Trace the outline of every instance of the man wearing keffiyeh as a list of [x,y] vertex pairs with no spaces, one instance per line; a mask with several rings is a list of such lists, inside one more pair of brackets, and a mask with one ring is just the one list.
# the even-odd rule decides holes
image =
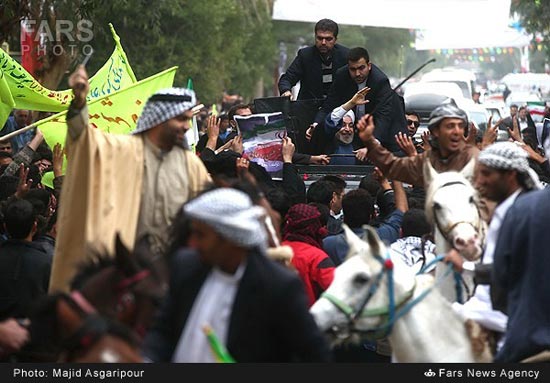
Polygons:
[[160,91],[149,98],[138,121],[136,130],[130,135],[112,135],[89,126],[86,98],[89,89],[88,78],[85,68],[81,66],[70,76],[69,83],[75,96],[67,113],[68,134],[66,146],[68,166],[62,191],[58,225],[59,229],[49,290],[68,290],[68,285],[76,270],[76,265],[86,257],[87,247],[93,246],[113,254],[115,237],[118,232],[127,247],[131,248],[140,240],[149,247],[154,258],[161,259],[166,246],[168,229],[176,213],[183,203],[198,194],[211,179],[199,158],[185,148],[184,135],[189,128],[196,99],[193,90],[172,88]]
[[229,188],[219,188],[202,194],[185,204],[183,208],[184,213],[191,221],[189,240],[190,249],[182,248],[173,255],[171,265],[170,288],[157,318],[144,342],[144,354],[148,360],[155,362],[179,362],[192,363],[215,362],[215,355],[203,331],[205,327],[216,334],[217,338],[236,362],[321,362],[330,360],[330,353],[325,340],[308,310],[308,303],[301,281],[295,273],[269,259],[265,254],[267,234],[262,223],[266,213],[264,208],[253,204],[248,195],[241,191]]
[[481,195],[497,204],[488,228],[487,238],[481,264],[474,265],[469,262],[463,262],[462,257],[453,251],[448,255],[446,260],[456,265],[459,271],[463,269],[474,273],[477,285],[474,294],[463,306],[455,302],[453,307],[466,318],[474,320],[490,331],[498,345],[496,351],[502,346],[503,335],[506,330],[508,318],[504,312],[493,308],[492,299],[501,299],[503,291],[499,286],[488,286],[491,282],[491,270],[497,255],[495,248],[500,237],[500,229],[507,212],[515,203],[519,196],[531,190],[541,188],[537,175],[529,166],[527,152],[512,142],[498,142],[489,146],[479,153],[476,173],[475,184]]

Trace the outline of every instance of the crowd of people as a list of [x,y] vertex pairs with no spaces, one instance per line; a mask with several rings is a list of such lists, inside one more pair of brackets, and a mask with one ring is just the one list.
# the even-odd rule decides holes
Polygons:
[[[301,49],[279,82],[280,96],[290,97],[292,87],[300,82],[299,100],[319,99],[319,109],[304,134],[314,154],[299,153],[289,136],[282,139],[283,180],[273,180],[265,168],[243,155],[243,138],[237,133],[235,117],[255,114],[253,105],[229,98],[221,115],[199,115],[203,133],[193,153],[185,141],[198,100],[193,90],[178,88],[162,89],[149,98],[131,135],[111,135],[89,126],[86,99],[89,87],[86,69],[80,65],[68,80],[74,95],[67,114],[67,142],[49,149],[38,128],[0,143],[0,356],[6,360],[29,341],[28,320],[37,301],[56,291],[68,292],[80,262],[90,257],[90,246],[113,252],[117,235],[129,248],[145,248],[151,262],[161,259],[169,287],[140,347],[144,362],[216,362],[216,357],[203,329],[209,325],[237,362],[390,362],[392,350],[387,338],[331,348],[308,310],[333,281],[336,268],[346,259],[348,247],[343,228],[344,224],[361,237],[364,225],[372,225],[394,255],[416,271],[437,256],[425,211],[424,168],[428,161],[437,172],[459,171],[473,159],[477,168],[471,182],[477,188],[489,229],[482,262],[471,266],[453,249],[445,258],[461,273],[475,273],[477,286],[471,299],[455,308],[463,317],[476,320],[495,337],[495,361],[517,362],[550,348],[550,317],[545,305],[550,297],[550,263],[545,252],[545,214],[550,212],[550,191],[543,187],[550,179],[550,169],[543,138],[530,123],[524,109],[488,127],[480,140],[466,113],[452,102],[440,105],[430,114],[427,133],[419,140],[415,137],[421,119],[416,111],[406,109],[402,98],[391,88],[387,75],[372,62],[366,48],[337,45],[338,24],[326,18],[315,24],[315,45]],[[306,187],[295,164],[355,165],[373,167],[372,174],[364,177],[357,188],[350,188],[340,176],[327,175]],[[31,111],[16,110],[1,132],[2,136],[30,124]],[[53,188],[43,186],[40,179],[47,170],[54,173]],[[496,143],[498,128],[509,131],[510,141]]]

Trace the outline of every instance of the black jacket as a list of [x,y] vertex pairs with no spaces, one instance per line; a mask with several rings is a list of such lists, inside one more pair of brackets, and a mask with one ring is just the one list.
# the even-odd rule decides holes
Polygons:
[[[371,113],[375,110],[374,115],[375,129],[374,134],[384,147],[393,152],[398,152],[400,149],[395,140],[395,136],[399,131],[407,135],[407,129],[404,108],[404,104],[401,99],[392,89],[387,77],[376,65],[372,64],[370,73],[367,79],[366,86],[372,88],[365,98],[371,101],[365,105],[365,113]],[[337,71],[327,98],[324,103],[322,110],[324,114],[323,118],[335,108],[349,101],[355,94],[358,90],[357,84],[349,74],[348,65],[346,65]]]
[[[237,362],[325,362],[331,359],[330,349],[308,310],[308,303],[302,282],[297,275],[259,253],[251,251],[247,259],[247,266],[239,285],[233,306],[228,329],[227,350]],[[174,254],[170,287],[156,320],[144,341],[144,355],[155,362],[167,362],[171,359],[197,296],[210,270],[208,266],[201,263],[197,253],[183,249]]]
[[[278,84],[280,94],[290,90],[300,80],[300,89],[297,100],[316,99],[324,99],[326,96],[323,87],[321,64],[322,64],[321,56],[318,50],[315,46],[310,46],[299,50],[296,57],[286,71],[280,78]],[[347,56],[350,49],[336,43],[332,51],[332,69],[333,81],[335,73],[338,69],[347,64]]]
[[51,267],[51,260],[45,253],[41,251],[39,246],[31,242],[10,239],[0,245],[0,320],[10,317],[26,317],[31,304],[38,298],[47,294],[48,290]]

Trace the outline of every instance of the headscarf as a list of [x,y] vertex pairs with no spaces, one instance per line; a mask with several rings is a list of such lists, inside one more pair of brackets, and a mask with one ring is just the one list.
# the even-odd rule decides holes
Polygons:
[[145,105],[141,115],[138,120],[136,129],[130,134],[138,134],[146,131],[160,124],[185,112],[195,106],[196,102],[195,91],[184,88],[168,88],[157,92],[150,97]]
[[289,209],[285,217],[285,221],[283,229],[283,240],[292,241],[303,242],[322,249],[322,240],[328,233],[327,229],[322,224],[320,219],[321,215],[319,211],[316,207],[306,204],[296,204]]
[[259,206],[253,205],[252,200],[244,192],[230,188],[219,188],[205,193],[190,201],[183,208],[185,213],[191,218],[202,222],[206,224],[224,238],[236,244],[246,248],[258,247],[265,250],[267,246],[267,235],[261,221],[266,214],[265,210]]
[[482,150],[478,157],[478,162],[492,168],[506,170],[515,170],[526,175],[525,180],[526,186],[528,190],[535,189],[542,189],[539,178],[535,171],[529,166],[528,157],[528,153],[512,142],[497,142]]
[[459,108],[453,103],[444,103],[433,110],[430,115],[429,120],[428,129],[432,132],[434,128],[438,126],[443,119],[448,118],[455,118],[462,119],[467,127],[468,123],[468,117],[465,111]]

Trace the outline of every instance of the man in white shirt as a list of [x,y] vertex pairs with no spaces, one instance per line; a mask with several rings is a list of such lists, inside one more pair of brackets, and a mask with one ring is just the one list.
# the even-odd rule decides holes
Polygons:
[[478,158],[475,181],[475,185],[482,196],[497,203],[489,225],[486,242],[481,265],[475,265],[471,262],[465,262],[459,254],[452,249],[445,260],[453,263],[459,271],[466,270],[474,273],[477,285],[474,295],[463,305],[455,303],[454,308],[466,318],[475,320],[488,329],[501,334],[505,332],[507,324],[507,316],[500,311],[492,309],[491,294],[495,294],[488,285],[491,280],[491,270],[494,257],[494,251],[501,224],[508,210],[520,194],[533,189],[540,189],[541,185],[535,172],[530,168],[527,160],[528,154],[512,142],[498,142],[481,151]]
[[174,255],[171,271],[170,288],[156,321],[145,338],[144,349],[145,359],[157,362],[209,363],[217,361],[204,331],[205,326],[210,327],[235,361],[240,362],[290,362],[294,361],[319,362],[329,361],[331,357],[327,344],[308,310],[308,303],[302,282],[296,274],[265,256],[267,237],[262,221],[265,216],[264,208],[254,205],[245,193],[231,188],[219,188],[203,194],[184,205],[184,212],[191,222],[188,244],[194,251],[184,248]]

